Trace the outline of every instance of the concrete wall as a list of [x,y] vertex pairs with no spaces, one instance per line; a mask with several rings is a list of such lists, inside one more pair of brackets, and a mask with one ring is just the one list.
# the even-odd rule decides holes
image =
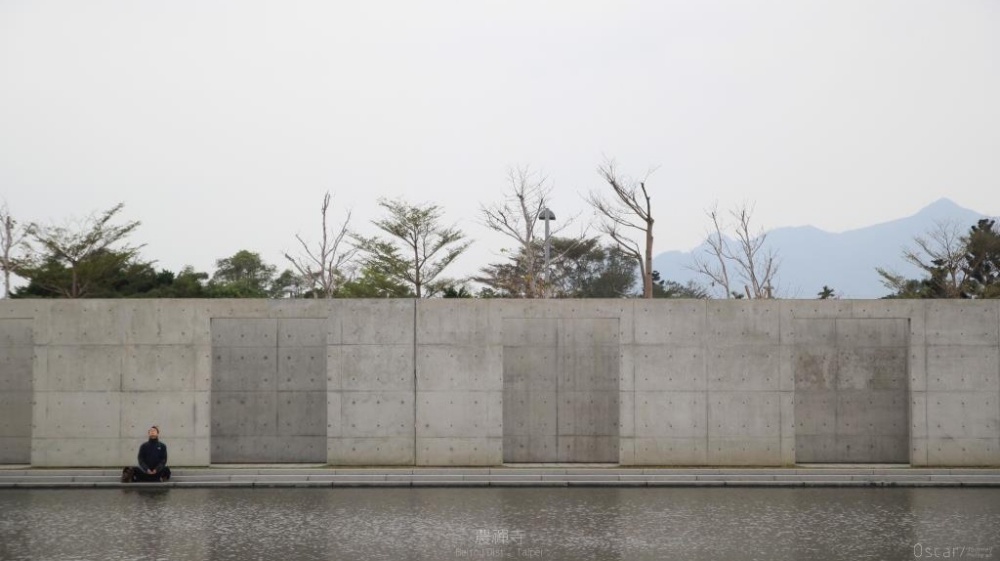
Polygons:
[[[541,459],[537,443],[555,443],[555,460],[615,459],[625,465],[780,465],[810,458],[807,424],[822,423],[823,410],[797,401],[796,372],[804,350],[828,348],[830,339],[815,342],[815,319],[849,327],[851,341],[836,337],[832,348],[856,369],[851,378],[872,391],[887,372],[896,376],[895,397],[906,395],[906,410],[889,402],[871,411],[882,435],[907,444],[906,458],[914,465],[1000,465],[1000,302],[944,301],[469,301],[447,300],[312,301],[204,300],[142,301],[61,301],[0,301],[0,460],[41,466],[130,464],[149,424],[161,424],[173,465],[205,465],[213,461],[323,461],[360,465],[494,465],[506,459]],[[266,325],[275,338],[261,347],[275,352],[262,371],[234,366],[235,337]],[[530,373],[556,371],[554,388],[571,401],[563,416],[514,400],[548,398],[541,386],[522,393]],[[884,361],[864,361],[875,346],[892,355]],[[264,409],[248,405],[250,398],[275,402]],[[835,452],[830,461],[858,460]],[[907,437],[896,429],[905,418]],[[530,455],[516,451],[525,442]]]

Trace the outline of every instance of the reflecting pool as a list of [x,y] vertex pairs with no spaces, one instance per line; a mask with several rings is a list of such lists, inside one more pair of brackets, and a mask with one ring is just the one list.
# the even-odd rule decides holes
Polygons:
[[319,560],[404,559],[687,560],[898,559],[943,558],[988,559],[1000,559],[1000,489],[730,488],[504,488],[228,489],[129,489],[116,490],[0,490],[0,560],[67,560]]

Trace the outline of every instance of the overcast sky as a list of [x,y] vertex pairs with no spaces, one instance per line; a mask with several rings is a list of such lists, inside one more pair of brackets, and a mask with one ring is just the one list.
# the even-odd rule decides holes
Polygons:
[[758,223],[767,228],[808,224],[836,232],[905,216],[943,196],[981,212],[1000,215],[1000,2],[991,0],[679,1],[387,1],[343,2],[0,0],[0,195],[22,221],[60,221],[125,202],[125,217],[143,221],[134,241],[148,244],[144,255],[175,271],[185,264],[212,271],[215,259],[249,248],[281,267],[281,251],[294,249],[294,234],[317,238],[321,195],[333,192],[338,213],[353,207],[355,228],[370,233],[379,196],[437,203],[477,242],[452,272],[466,275],[498,255],[505,242],[479,225],[479,207],[502,196],[508,167],[528,165],[549,177],[557,218],[588,212],[581,196],[602,186],[595,169],[607,156],[616,159],[621,170],[639,176],[656,167],[647,184],[653,192],[657,252],[696,247],[706,232],[705,208],[755,201]]

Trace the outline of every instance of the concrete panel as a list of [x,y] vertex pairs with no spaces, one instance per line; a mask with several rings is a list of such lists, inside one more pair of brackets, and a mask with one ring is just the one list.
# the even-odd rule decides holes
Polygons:
[[1000,465],[1000,441],[996,438],[943,438],[943,439],[930,439],[927,444],[927,464],[931,466],[991,466]]
[[119,301],[85,300],[58,300],[49,305],[48,321],[35,324],[41,328],[43,337],[37,339],[35,344],[66,345],[120,345],[125,343],[126,324],[124,311],[126,305]]
[[554,348],[558,345],[560,320],[553,318],[512,318],[506,317],[502,319],[503,333],[503,347],[537,347]]
[[858,348],[863,347],[903,347],[908,345],[908,338],[909,332],[907,320],[879,318],[868,318],[864,319],[836,319],[836,343],[838,347]]
[[908,321],[908,338],[911,343],[921,345],[925,344],[926,324],[926,302],[917,300],[885,299],[877,300],[860,300],[850,301],[853,318],[883,318],[904,319]]
[[0,436],[0,465],[5,464],[30,464],[31,460],[31,444],[32,440],[30,436],[24,437],[10,437]]
[[284,463],[325,463],[327,458],[326,437],[321,435],[292,435],[285,436],[279,436],[275,448],[275,462]]
[[847,456],[841,449],[834,432],[820,434],[796,434],[795,441],[795,460],[800,463],[843,463],[847,461]]
[[[728,437],[739,437],[738,440],[754,437],[778,437],[780,433],[780,401],[778,392],[719,392],[710,393],[708,411],[708,432],[710,440]],[[775,450],[780,453],[780,447]]]
[[977,345],[996,346],[1000,340],[1000,322],[997,310],[999,304],[995,301],[981,301],[933,300],[926,303],[926,335],[928,344],[939,345]]
[[213,347],[212,384],[212,391],[277,391],[277,362],[278,350],[273,347]]
[[602,345],[591,346],[563,347],[558,351],[558,391],[618,391],[618,385],[620,352],[618,346]]
[[932,439],[996,438],[1000,424],[1000,408],[997,403],[998,395],[993,392],[934,392],[927,395],[928,436]]
[[797,439],[806,436],[819,436],[826,435],[832,437],[836,434],[837,422],[837,393],[830,391],[804,391],[795,391],[795,434]]
[[607,318],[581,318],[570,320],[562,320],[559,325],[557,344],[562,347],[589,347],[601,345],[612,345],[616,347],[620,344],[619,333],[619,320]]
[[527,436],[531,435],[552,436],[556,435],[557,419],[557,397],[554,391],[531,391],[515,392],[505,391],[502,398],[503,416],[503,429],[504,435],[517,436]]
[[558,452],[558,437],[554,435],[547,435],[515,436],[507,435],[503,436],[503,461],[509,463],[555,462],[559,461]]
[[150,426],[157,425],[165,442],[169,438],[208,438],[210,434],[210,398],[208,392],[140,392],[122,394],[122,422],[121,437],[142,438]]
[[706,438],[708,429],[707,394],[703,392],[644,392],[636,395],[636,421],[635,432],[637,439],[654,437],[677,438]]
[[277,343],[280,348],[293,347],[324,347],[327,343],[328,319],[297,318],[285,318],[277,320]]
[[706,368],[709,391],[777,391],[780,385],[780,347],[773,345],[744,346],[717,347],[706,352]]
[[709,436],[707,460],[709,464],[722,466],[731,465],[781,465],[781,439],[777,437],[744,437],[740,438],[726,437],[715,437]]
[[341,438],[343,434],[342,399],[343,397],[341,392],[331,392],[326,393],[327,399],[327,411],[326,415],[327,421],[327,438]]
[[746,345],[755,344],[776,345],[780,344],[780,305],[778,301],[754,300],[745,302],[736,300],[716,300],[708,301],[707,318],[707,333],[712,337],[716,346],[732,344]]
[[908,441],[908,411],[907,394],[896,391],[839,391],[837,395],[837,423],[836,432],[838,437],[860,435],[897,436],[899,441]]
[[343,345],[365,344],[394,345],[414,345],[415,300],[387,299],[385,300],[345,300],[340,306],[340,314]]
[[131,442],[120,439],[116,434],[114,437],[86,438],[71,436],[52,438],[33,438],[31,445],[31,464],[35,466],[56,467],[99,467],[114,466],[119,468],[135,461],[137,449],[133,450],[128,446]]
[[496,438],[502,437],[502,392],[417,392],[416,433],[417,438],[461,437]]
[[22,346],[31,347],[34,343],[34,318],[28,318],[26,319],[0,319],[0,349]]
[[417,386],[420,391],[498,391],[503,389],[504,359],[502,346],[487,347],[438,345],[420,345],[417,355]]
[[277,391],[298,391],[327,392],[327,346],[312,347],[300,346],[298,347],[282,347],[277,350]]
[[36,392],[33,420],[33,435],[39,438],[85,439],[118,438],[120,434],[121,412],[121,393],[115,392]]
[[351,345],[342,347],[340,353],[341,387],[344,391],[395,391],[408,390],[412,392],[414,388],[414,364],[413,347],[405,345]]
[[180,300],[148,300],[129,302],[122,312],[125,326],[125,344],[142,345],[211,345],[211,321],[208,312],[198,301]]
[[516,391],[530,390],[535,391],[555,391],[557,386],[557,374],[559,367],[559,356],[555,348],[537,347],[514,347],[503,347],[503,371],[502,375],[504,387]]
[[616,436],[618,432],[619,409],[618,404],[618,391],[562,391],[557,395],[560,402],[557,408],[557,435],[562,436]]
[[0,437],[31,437],[32,407],[33,393],[29,391],[2,391],[0,395]]
[[[791,319],[794,330],[794,343],[808,348],[830,346],[835,346],[837,341],[837,333],[836,329],[837,323],[837,319]],[[790,340],[782,340],[786,344],[792,341]]]
[[341,408],[342,412],[342,434],[348,438],[365,438],[406,437],[412,440],[414,436],[414,394],[410,391],[384,391],[380,392],[343,392]]
[[277,346],[277,320],[260,318],[256,319],[244,318],[211,318],[212,345],[216,347],[266,347],[273,348]]
[[659,345],[698,346],[702,345],[707,333],[707,300],[644,300],[635,303],[634,318],[634,329],[635,343],[643,345]]
[[922,392],[911,392],[910,397],[911,401],[910,406],[910,431],[911,439],[926,439],[928,435],[927,404],[927,394]]
[[792,348],[792,367],[795,387],[795,391],[814,391],[823,390],[827,391],[836,390],[839,370],[838,351],[835,347],[811,346],[803,346],[797,345]]
[[11,391],[31,391],[33,387],[33,376],[34,350],[32,346],[0,346],[0,392]]
[[46,353],[47,371],[38,375],[36,387],[39,391],[77,391],[84,392],[121,391],[122,387],[123,366],[125,353],[122,345],[83,345],[81,346],[49,346],[44,350],[37,351]]
[[204,381],[211,369],[211,349],[207,347],[172,345],[138,345],[125,348],[122,369],[122,389],[127,392],[170,392],[204,390],[209,389]]
[[416,328],[418,345],[469,345],[477,347],[488,346],[501,346],[503,342],[503,322],[500,309],[501,302],[486,300],[430,299],[417,301]]
[[327,443],[328,457],[328,463],[332,465],[365,465],[369,466],[392,465],[413,465],[415,461],[415,443],[412,435],[408,438],[401,437],[395,438],[348,438],[328,439]]
[[635,449],[635,442],[634,438],[627,438],[619,436],[619,464],[623,466],[630,466],[636,464]]
[[636,438],[634,445],[634,459],[635,465],[669,465],[673,466],[696,465],[708,465],[707,438],[701,438]]
[[837,361],[838,367],[838,390],[895,390],[899,392],[905,392],[907,388],[907,360],[909,353],[908,347],[857,347],[845,348],[841,347],[838,351]]
[[277,435],[282,436],[322,436],[324,441],[327,435],[327,423],[328,401],[326,392],[286,392],[278,391],[277,396]]
[[619,436],[622,438],[634,438],[636,434],[636,408],[635,403],[636,397],[636,393],[631,391],[627,392],[623,391],[618,393],[619,421]]
[[927,364],[927,387],[929,391],[1000,391],[1000,351],[997,347],[975,346],[932,346],[926,348]]
[[325,445],[327,440],[321,436],[240,436],[221,439],[213,438],[211,454],[213,463],[273,463],[324,462],[326,454]]
[[617,436],[566,436],[560,435],[557,439],[558,453],[557,462],[587,462],[610,463],[617,462],[619,455],[619,445]]
[[489,438],[461,438],[449,437],[447,438],[418,438],[416,449],[416,465],[453,466],[490,466],[502,464],[503,444],[503,439],[499,437]]
[[927,363],[928,347],[921,345],[922,346],[911,345],[909,349],[909,356],[908,365],[910,386],[908,387],[912,391],[926,391],[928,374]]
[[[250,436],[273,436],[278,434],[277,429],[278,402],[276,392],[211,392],[211,434],[214,441],[222,438]],[[236,461],[227,459],[213,457],[213,461]]]
[[[795,320],[822,320],[826,321],[838,318],[852,318],[852,306],[849,300],[816,300],[778,300],[780,317],[780,339],[783,344],[788,345],[799,341],[798,328],[803,326]],[[833,340],[829,344],[834,344]]]

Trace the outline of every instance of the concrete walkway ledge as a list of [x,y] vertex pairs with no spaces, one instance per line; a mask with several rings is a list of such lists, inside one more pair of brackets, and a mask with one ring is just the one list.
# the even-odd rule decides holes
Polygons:
[[120,470],[103,468],[87,469],[55,469],[0,466],[0,489],[131,488],[318,488],[345,487],[989,487],[1000,488],[1000,469],[988,468],[832,467],[746,468],[499,467],[477,468],[407,468],[385,467],[351,468],[330,467],[224,466],[205,468],[173,468],[173,478],[167,483],[120,484]]

